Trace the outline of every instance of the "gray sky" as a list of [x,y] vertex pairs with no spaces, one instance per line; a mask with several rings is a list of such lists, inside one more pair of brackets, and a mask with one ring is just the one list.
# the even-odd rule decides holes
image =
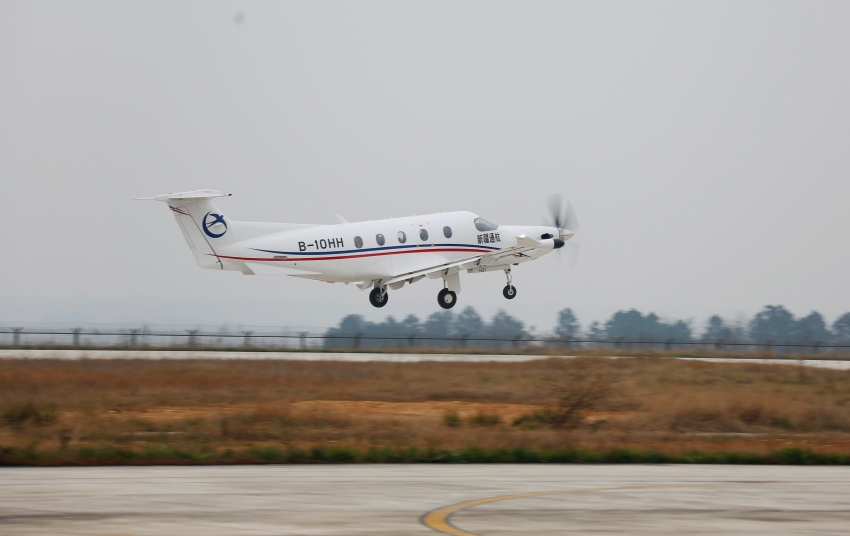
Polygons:
[[560,308],[571,306],[585,323],[628,307],[701,322],[714,311],[731,318],[752,314],[766,304],[784,304],[798,315],[816,309],[831,319],[850,309],[850,210],[850,3],[846,2],[156,2],[0,2],[0,320],[332,325],[345,314],[358,313],[373,319],[436,312],[438,283],[428,280],[392,294],[387,308],[375,310],[355,287],[268,276],[249,277],[198,269],[166,207],[130,198],[198,188],[213,188],[235,194],[219,204],[231,219],[333,223],[337,212],[352,220],[466,209],[503,224],[540,224],[547,197],[557,191],[572,199],[582,222],[580,263],[575,271],[551,256],[516,269],[517,300],[502,298],[503,274],[464,275],[459,306],[472,305],[488,317],[501,307],[539,329],[550,329]]

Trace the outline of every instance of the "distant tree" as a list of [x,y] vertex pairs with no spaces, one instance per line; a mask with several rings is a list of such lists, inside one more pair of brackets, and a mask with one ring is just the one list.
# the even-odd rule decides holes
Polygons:
[[344,317],[341,321],[338,330],[341,334],[352,334],[357,333],[363,330],[365,325],[365,321],[361,315],[352,314]]
[[[453,320],[454,316],[451,310],[433,312],[426,320],[422,327],[422,334],[424,337],[441,339],[450,339],[453,335]],[[426,342],[426,346],[448,346],[452,345],[452,341],[430,340]]]
[[767,306],[752,319],[750,323],[750,337],[756,342],[762,343],[769,341],[776,343],[791,341],[798,338],[796,321],[793,315],[781,305],[773,306]]
[[832,337],[822,316],[817,312],[813,311],[808,315],[798,320],[795,331],[799,341],[805,344],[824,343],[828,342]]
[[588,335],[590,339],[595,341],[604,340],[608,337],[603,326],[597,321],[593,321],[590,325],[588,329]]
[[382,322],[377,324],[367,323],[366,328],[366,335],[371,339],[364,341],[366,346],[373,347],[394,347],[403,343],[396,338],[400,337],[400,325],[391,314]]
[[337,328],[330,328],[325,334],[327,338],[324,341],[324,346],[328,348],[346,348],[358,345],[361,341],[356,337],[359,335],[365,335],[367,328],[367,324],[361,315],[356,315],[352,314],[344,317]]
[[412,334],[418,333],[421,329],[420,322],[417,316],[410,314],[399,324],[399,329],[402,334],[409,336]]
[[456,336],[474,339],[486,336],[486,325],[482,318],[473,307],[467,305],[455,318],[455,325],[454,327]]
[[633,341],[664,341],[670,339],[681,342],[691,341],[691,328],[688,322],[681,321],[667,323],[660,320],[653,312],[645,316],[638,311],[633,309],[628,311],[618,311],[605,323],[605,331],[609,339],[616,339],[623,338]]
[[627,311],[617,311],[605,324],[605,332],[608,337],[613,339],[622,338],[627,338],[637,340],[648,336],[645,332],[643,315],[635,309]]
[[377,329],[388,334],[396,334],[399,330],[400,324],[395,320],[394,316],[390,315],[385,319],[382,323],[378,324]]
[[726,342],[732,340],[732,330],[721,317],[717,315],[714,315],[709,318],[706,329],[702,337],[703,340],[707,342]]
[[558,313],[558,322],[554,332],[559,340],[568,340],[576,338],[580,330],[580,325],[576,316],[570,308],[565,308]]
[[832,327],[832,334],[835,342],[846,344],[850,344],[850,312],[844,314],[835,321]]
[[523,323],[517,319],[509,315],[500,309],[490,322],[489,330],[492,339],[500,339],[515,340],[523,338],[527,336]]
[[689,322],[687,321],[679,320],[671,324],[660,323],[660,325],[664,327],[659,333],[663,335],[664,339],[672,339],[680,342],[692,340],[692,330]]

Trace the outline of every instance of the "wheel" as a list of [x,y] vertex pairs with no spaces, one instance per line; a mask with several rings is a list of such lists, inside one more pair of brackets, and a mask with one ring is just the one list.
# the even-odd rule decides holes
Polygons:
[[506,299],[512,299],[517,296],[516,295],[517,292],[515,287],[511,285],[506,285],[503,290],[503,294]]
[[441,307],[445,309],[450,309],[456,304],[457,300],[457,296],[455,292],[449,290],[444,288],[438,294],[438,302]]
[[381,288],[374,288],[369,295],[369,301],[374,307],[379,308],[385,306],[388,301],[388,294],[384,288],[383,292]]

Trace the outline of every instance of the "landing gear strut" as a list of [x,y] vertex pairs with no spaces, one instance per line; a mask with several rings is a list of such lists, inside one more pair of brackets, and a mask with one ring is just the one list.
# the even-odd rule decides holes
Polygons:
[[455,292],[451,291],[444,287],[438,294],[437,300],[440,306],[445,309],[450,309],[456,304],[457,300],[457,296]]
[[510,269],[504,271],[507,278],[507,284],[503,290],[503,296],[507,299],[513,299],[517,293],[516,288],[512,284],[512,278]]
[[376,287],[370,292],[369,297],[369,301],[374,307],[379,308],[385,306],[388,301],[388,294],[385,287]]

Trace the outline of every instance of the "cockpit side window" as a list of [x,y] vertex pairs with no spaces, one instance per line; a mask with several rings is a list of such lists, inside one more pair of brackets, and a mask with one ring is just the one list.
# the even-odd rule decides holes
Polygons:
[[474,224],[477,230],[483,232],[491,231],[495,231],[498,227],[498,225],[491,222],[483,218],[479,217],[474,219]]

